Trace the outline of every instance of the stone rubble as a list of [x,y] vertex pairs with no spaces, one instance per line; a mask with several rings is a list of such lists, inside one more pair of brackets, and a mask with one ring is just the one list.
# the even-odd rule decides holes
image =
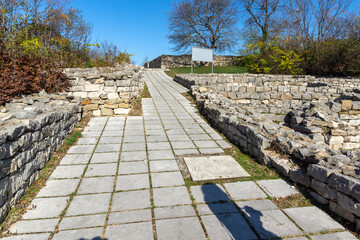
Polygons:
[[345,219],[356,224],[360,228],[360,165],[360,108],[359,79],[345,78],[317,78],[310,76],[287,76],[244,74],[204,74],[200,75],[177,75],[174,80],[187,88],[191,88],[191,92],[203,115],[230,140],[264,164],[275,169],[295,182],[299,183],[308,188],[312,196],[321,203],[329,206],[331,210]]
[[123,115],[128,113],[132,105],[139,96],[144,87],[144,80],[143,67],[129,64],[125,64],[114,68],[67,69],[65,71],[71,82],[70,95],[77,97],[81,97],[84,112],[88,113],[92,116],[102,116]]

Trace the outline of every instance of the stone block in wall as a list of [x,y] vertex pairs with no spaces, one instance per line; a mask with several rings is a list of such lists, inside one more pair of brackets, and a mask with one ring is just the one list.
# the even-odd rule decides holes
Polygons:
[[90,92],[98,92],[102,90],[103,90],[103,86],[102,86],[98,84],[91,84],[83,86],[85,87],[85,91]]
[[105,108],[115,109],[118,108],[118,104],[105,104],[104,107]]
[[99,105],[97,104],[90,104],[83,106],[83,110],[87,112],[88,111],[92,111],[97,110],[99,109]]
[[105,108],[101,109],[101,114],[104,116],[110,116],[114,115],[114,113],[113,109],[112,109]]
[[352,108],[352,101],[350,100],[343,100],[341,101],[342,105],[342,111],[350,111]]
[[307,169],[307,174],[312,177],[319,181],[326,183],[327,182],[330,175],[334,173],[341,171],[327,168],[323,166],[321,166],[317,164],[310,164]]
[[92,99],[89,101],[93,104],[97,104],[101,105],[105,104],[105,100],[101,100],[100,98],[96,99]]
[[350,195],[360,201],[360,180],[358,180],[349,176],[344,175],[340,173],[335,173],[330,176],[329,181],[329,186],[330,186],[343,193]]
[[317,193],[313,191],[310,191],[310,195],[317,201],[322,204],[326,205],[329,204],[329,200],[328,200]]
[[114,113],[117,115],[125,115],[129,113],[130,109],[129,109],[117,108],[119,109],[114,109]]
[[112,80],[106,80],[104,81],[105,87],[110,87],[115,85],[115,82]]
[[97,117],[101,116],[101,110],[99,109],[100,110],[96,110],[92,112],[93,114],[93,116]]
[[108,93],[112,93],[117,91],[117,88],[113,86],[109,87],[104,87],[103,91],[104,89],[104,92]]
[[337,197],[337,203],[345,209],[350,212],[354,214],[359,217],[360,215],[360,203],[356,201],[351,197],[347,195],[340,192],[338,192],[336,193]]
[[326,184],[322,182],[318,181],[314,179],[312,179],[311,184],[311,188],[312,188],[316,191],[322,196],[327,199],[337,199],[337,195],[335,191],[332,189]]
[[290,169],[290,179],[295,182],[302,184],[304,186],[309,187],[311,184],[310,178],[300,169]]
[[353,101],[352,105],[352,109],[355,110],[360,110],[360,101]]
[[348,211],[344,208],[336,203],[337,202],[332,201],[331,200],[329,206],[331,211],[336,213],[338,215],[346,219],[351,222],[353,222],[355,221],[355,217],[352,213]]
[[73,92],[81,92],[85,91],[85,90],[84,86],[72,86],[70,90]]
[[115,99],[119,99],[119,94],[117,93],[108,93],[107,95],[108,99],[112,100]]
[[88,96],[87,92],[73,92],[72,94],[74,97],[87,98]]

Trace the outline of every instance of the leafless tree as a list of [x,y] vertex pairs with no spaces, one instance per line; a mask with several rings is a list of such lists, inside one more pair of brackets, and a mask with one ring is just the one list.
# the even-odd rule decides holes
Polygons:
[[277,25],[274,17],[278,10],[280,6],[279,7],[280,0],[238,0],[248,16],[246,23],[253,29],[254,26],[260,30],[260,42],[266,43],[269,37],[272,32],[277,32]]
[[236,26],[238,13],[237,8],[233,0],[183,0],[174,2],[172,11],[169,14],[169,27],[170,33],[168,37],[171,43],[174,44],[174,50],[178,52],[183,52],[193,45],[209,48],[213,48],[219,52],[230,49],[236,44],[237,34],[237,30]]

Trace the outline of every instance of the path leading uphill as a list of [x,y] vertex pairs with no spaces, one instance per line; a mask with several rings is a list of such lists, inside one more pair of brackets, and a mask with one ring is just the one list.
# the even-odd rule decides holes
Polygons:
[[290,185],[281,179],[274,180],[248,181],[211,185],[186,185],[176,160],[181,155],[223,154],[230,145],[198,115],[197,110],[182,94],[187,90],[173,81],[162,71],[145,71],[145,78],[152,98],[143,99],[143,117],[110,117],[92,118],[83,133],[83,137],[68,152],[24,215],[22,220],[13,225],[10,230],[13,235],[5,239],[19,240],[67,239],[127,239],[167,239],[265,239],[277,237],[292,239],[305,240],[308,235],[312,240],[330,239],[356,239],[351,233],[343,231],[343,227],[333,220],[325,213],[315,207],[279,209],[269,198],[287,196],[298,192]]

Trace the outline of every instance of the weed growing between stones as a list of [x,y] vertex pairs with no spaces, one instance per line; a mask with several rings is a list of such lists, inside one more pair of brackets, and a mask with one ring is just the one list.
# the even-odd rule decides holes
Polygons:
[[45,186],[46,182],[52,173],[55,169],[60,163],[62,159],[70,147],[76,143],[78,138],[82,137],[81,131],[87,124],[90,119],[88,118],[83,118],[75,127],[72,133],[65,138],[64,143],[60,146],[47,163],[42,170],[38,172],[38,177],[36,181],[26,190],[26,192],[13,208],[12,207],[8,214],[6,218],[0,225],[0,237],[4,236],[11,225],[20,220],[22,216],[26,211],[27,208],[31,203],[43,186]]
[[285,208],[290,208],[303,207],[312,206],[311,202],[305,197],[301,194],[294,194],[286,197],[274,198],[271,199],[275,205],[282,209]]
[[142,98],[151,98],[151,97],[150,93],[146,84],[144,84],[144,88],[140,96],[136,101],[133,106],[128,115],[131,116],[141,116],[143,115],[142,108]]

